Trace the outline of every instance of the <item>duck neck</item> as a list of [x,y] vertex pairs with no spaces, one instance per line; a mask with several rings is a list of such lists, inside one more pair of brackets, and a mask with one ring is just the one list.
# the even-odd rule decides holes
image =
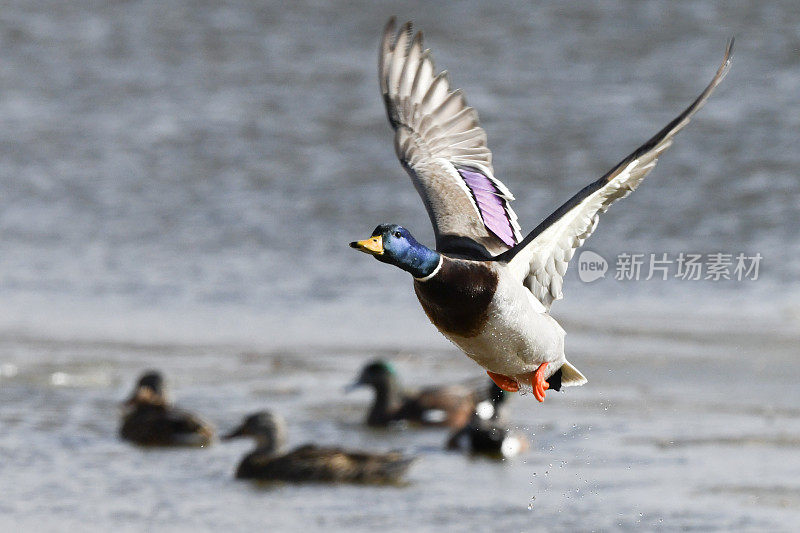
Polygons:
[[388,377],[387,379],[374,385],[375,395],[375,400],[368,416],[368,425],[382,425],[388,423],[391,419],[394,411],[398,409],[402,401],[402,392],[399,382],[393,377]]
[[441,255],[435,251],[428,248],[417,242],[412,242],[412,244],[398,259],[397,266],[402,269],[408,272],[415,278],[419,280],[429,279],[439,268],[443,259]]
[[275,435],[260,435],[255,438],[256,442],[256,447],[254,451],[261,455],[274,455],[280,450],[281,443]]

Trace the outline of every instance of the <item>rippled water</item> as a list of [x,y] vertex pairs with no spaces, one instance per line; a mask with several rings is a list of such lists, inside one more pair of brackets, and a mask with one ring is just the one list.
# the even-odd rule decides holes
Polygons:
[[[563,529],[781,529],[799,518],[797,370],[799,242],[794,233],[800,214],[800,104],[800,14],[793,2],[725,3],[598,2],[594,6],[465,2],[454,4],[323,3],[57,2],[8,2],[0,11],[0,419],[0,523],[37,527],[208,529],[269,527],[462,529],[498,527]],[[480,371],[441,338],[420,313],[405,274],[354,253],[345,244],[383,222],[399,222],[430,243],[430,225],[415,191],[396,161],[377,88],[375,58],[379,32],[390,13],[416,20],[437,60],[478,109],[495,155],[495,173],[512,189],[523,228],[531,228],[566,198],[606,170],[674,117],[707,83],[720,61],[727,37],[738,38],[732,72],[638,191],[606,214],[587,247],[611,261],[618,253],[762,253],[760,279],[748,282],[578,280],[573,267],[554,313],[568,331],[568,353],[591,383],[538,406],[529,396],[514,399],[512,417],[534,441],[529,455],[505,465],[470,460],[440,452],[441,432],[366,432],[358,425],[367,396],[342,397],[341,388],[376,353],[395,359],[409,384],[475,377]],[[407,448],[423,456],[404,488],[289,487],[260,492],[229,479],[244,443],[191,452],[138,451],[116,441],[117,403],[145,367],[165,368],[181,405],[202,412],[225,430],[250,410],[271,406],[289,418],[295,445],[308,439],[377,448]]]

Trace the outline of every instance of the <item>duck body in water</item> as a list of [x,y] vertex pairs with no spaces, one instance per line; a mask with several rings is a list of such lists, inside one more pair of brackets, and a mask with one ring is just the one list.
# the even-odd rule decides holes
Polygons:
[[469,420],[479,401],[486,399],[486,392],[481,388],[472,388],[461,385],[452,385],[427,387],[415,392],[404,391],[393,365],[381,360],[376,360],[364,367],[356,380],[347,387],[347,391],[364,386],[369,386],[374,390],[375,398],[366,420],[366,424],[373,427],[384,427],[393,423],[405,421],[427,426],[463,427]]
[[148,371],[141,376],[132,395],[123,405],[124,412],[120,432],[120,438],[144,446],[177,446],[202,447],[210,444],[214,437],[214,428],[207,422],[192,413],[176,408],[170,404],[165,393],[163,376],[157,371]]
[[500,459],[514,457],[528,448],[527,439],[520,435],[512,434],[503,419],[502,408],[508,394],[494,384],[491,389],[490,399],[479,403],[470,421],[464,426],[451,434],[446,444],[446,448],[450,450],[459,450],[474,454]]
[[391,484],[400,482],[414,459],[397,452],[373,453],[307,444],[285,453],[279,453],[287,439],[286,424],[282,417],[265,410],[248,416],[239,427],[223,438],[228,439],[247,436],[256,439],[256,449],[245,456],[236,470],[236,479],[265,481]]

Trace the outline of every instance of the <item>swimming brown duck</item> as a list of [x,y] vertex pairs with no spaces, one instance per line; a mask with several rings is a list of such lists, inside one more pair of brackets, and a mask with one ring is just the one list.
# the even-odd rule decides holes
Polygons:
[[189,446],[202,447],[211,443],[214,436],[214,428],[207,422],[192,413],[173,407],[166,396],[163,377],[158,371],[148,371],[141,376],[132,395],[123,404],[124,411],[120,433],[122,439],[144,446]]
[[388,484],[399,483],[415,458],[405,456],[399,452],[373,453],[307,444],[286,453],[279,453],[287,439],[286,423],[283,418],[269,411],[260,411],[247,417],[239,427],[222,438],[226,440],[239,437],[248,436],[256,439],[256,448],[242,459],[236,471],[236,479],[293,482],[314,482]]
[[433,386],[424,388],[416,392],[404,391],[393,365],[381,360],[376,360],[364,367],[356,381],[347,387],[348,392],[362,386],[372,387],[375,393],[375,399],[366,419],[367,426],[380,427],[401,421],[406,421],[429,426],[443,426],[456,428],[464,426],[470,419],[479,401],[487,399],[487,387],[472,388],[462,385]]

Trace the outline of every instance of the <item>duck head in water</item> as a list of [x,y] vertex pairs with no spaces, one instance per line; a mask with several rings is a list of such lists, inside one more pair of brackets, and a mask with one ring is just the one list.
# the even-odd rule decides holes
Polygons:
[[132,409],[139,405],[166,405],[168,401],[165,391],[164,378],[160,372],[153,370],[149,370],[141,375],[133,392],[129,398],[123,402],[122,406],[126,409]]
[[375,392],[375,400],[367,418],[367,425],[378,426],[385,425],[393,419],[393,413],[403,404],[403,394],[399,379],[392,365],[382,360],[375,360],[364,367],[356,380],[345,388],[348,392],[364,386],[371,387]]
[[394,386],[399,384],[396,372],[393,366],[387,362],[382,360],[375,360],[364,367],[356,380],[347,387],[348,391],[363,386],[369,386],[377,390]]
[[280,416],[265,410],[247,416],[241,425],[228,434],[222,437],[223,440],[228,440],[240,437],[252,437],[256,442],[256,449],[262,452],[271,453],[276,453],[286,444],[288,433],[285,420]]

